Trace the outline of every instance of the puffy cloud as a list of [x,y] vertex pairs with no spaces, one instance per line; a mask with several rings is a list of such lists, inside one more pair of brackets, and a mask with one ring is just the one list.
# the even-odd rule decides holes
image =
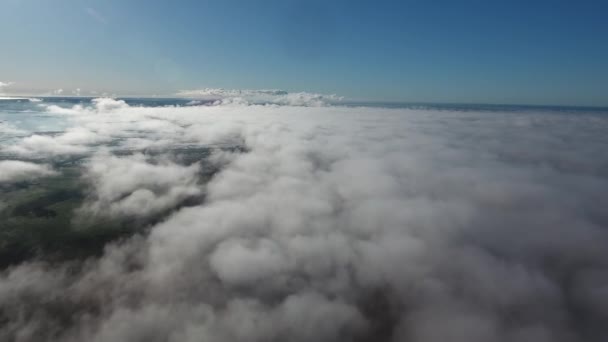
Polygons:
[[54,175],[57,173],[52,168],[47,165],[43,165],[34,163],[15,160],[0,160],[0,182],[9,182],[27,180]]
[[100,216],[108,215],[113,216],[143,216],[160,212],[174,207],[186,199],[201,195],[201,189],[197,183],[200,165],[196,164],[184,166],[175,163],[168,159],[152,160],[140,154],[124,157],[117,157],[103,152],[94,156],[87,166],[86,177],[92,186],[91,198],[85,204],[81,210]]
[[90,115],[104,113],[109,113],[114,112],[121,109],[125,109],[129,108],[129,107],[124,100],[118,100],[111,98],[107,98],[96,98],[91,101],[93,107],[84,107],[81,105],[76,105],[70,108],[61,107],[56,105],[50,105],[46,106],[47,110],[51,113],[56,114],[73,114]]
[[[238,151],[216,153],[209,160],[220,168],[205,186],[205,202],[183,208],[151,227],[148,234],[107,246],[103,255],[88,261],[49,265],[30,261],[4,271],[0,277],[1,339],[79,341],[157,340],[162,341],[267,341],[404,340],[418,342],[453,341],[552,341],[563,342],[602,341],[608,312],[608,216],[604,213],[608,201],[605,148],[608,117],[593,113],[499,112],[471,112],[370,108],[239,105],[168,107],[131,107],[113,100],[98,100],[90,107],[67,108],[75,126],[112,138],[107,153],[95,154],[84,169],[91,193],[88,205],[98,211],[134,215],[164,210],[187,196],[201,192],[200,164],[177,163],[168,156],[133,155],[116,157],[111,151],[137,145],[144,150],[157,140],[160,151],[185,146],[242,146]],[[72,138],[75,144],[86,144],[88,140]],[[57,115],[67,114],[50,108]]]
[[68,129],[65,133],[55,136],[35,134],[24,138],[15,144],[4,148],[5,152],[26,156],[36,156],[82,154],[90,150],[91,146],[108,140],[108,138],[97,132],[89,130],[85,128],[76,127]]
[[128,106],[124,100],[117,100],[110,98],[97,98],[92,100],[93,103],[98,112],[105,112],[117,110],[127,108]]
[[287,261],[280,248],[274,241],[261,239],[258,241],[245,241],[231,240],[220,244],[214,253],[210,256],[209,261],[213,269],[224,283],[229,284],[249,284],[274,276],[278,273],[287,268]]

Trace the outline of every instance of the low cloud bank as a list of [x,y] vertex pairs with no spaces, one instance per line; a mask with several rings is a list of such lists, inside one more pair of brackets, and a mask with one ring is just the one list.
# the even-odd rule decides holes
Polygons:
[[[569,114],[530,112],[462,112],[369,108],[230,105],[151,108],[98,104],[91,108],[72,108],[71,120],[82,129],[122,140],[107,148],[110,152],[95,155],[86,170],[95,200],[90,205],[95,210],[134,213],[159,210],[182,196],[198,191],[197,164],[179,165],[169,159],[152,160],[143,155],[112,156],[112,149],[138,144],[143,148],[170,148],[187,144],[201,146],[236,144],[245,146],[247,153],[219,153],[212,158],[221,168],[206,186],[204,204],[183,208],[152,228],[148,234],[108,246],[103,256],[86,261],[55,264],[28,262],[4,271],[0,278],[0,340],[117,341],[369,341],[564,342],[603,341],[608,317],[608,179],[607,134],[608,118],[599,114]],[[89,140],[63,139],[77,147]]]

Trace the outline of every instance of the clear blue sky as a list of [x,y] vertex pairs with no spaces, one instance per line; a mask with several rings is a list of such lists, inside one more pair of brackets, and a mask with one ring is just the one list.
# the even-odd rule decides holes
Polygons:
[[0,82],[15,82],[4,92],[43,93],[60,88],[67,94],[79,87],[84,95],[92,91],[129,95],[171,95],[180,90],[213,87],[248,89],[268,88],[329,93],[360,99],[408,101],[608,105],[608,1],[536,1],[532,0],[438,1],[428,0],[406,1],[262,1],[245,0],[241,1],[65,0],[3,0],[0,8]]

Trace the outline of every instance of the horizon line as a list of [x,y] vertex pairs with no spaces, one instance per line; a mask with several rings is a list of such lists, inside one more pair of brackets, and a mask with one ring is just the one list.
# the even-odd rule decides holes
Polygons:
[[[461,102],[451,101],[418,101],[396,100],[377,100],[355,99],[345,98],[345,99],[329,102],[332,104],[380,104],[403,105],[433,105],[456,106],[486,106],[497,107],[501,106],[510,107],[568,108],[604,110],[608,110],[608,104],[603,105],[575,104],[558,104],[536,103],[510,103],[488,102],[479,102],[465,101]],[[130,99],[160,99],[207,100],[212,101],[221,99],[222,98],[212,99],[202,99],[194,97],[190,97],[171,95],[117,95],[113,96],[89,95],[56,95],[4,94],[0,94],[0,98],[4,97],[17,99],[38,98],[90,99],[99,98]]]

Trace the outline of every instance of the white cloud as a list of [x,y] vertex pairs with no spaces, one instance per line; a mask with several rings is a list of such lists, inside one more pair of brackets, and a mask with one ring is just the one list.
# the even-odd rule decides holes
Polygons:
[[210,257],[209,261],[213,270],[217,273],[220,279],[227,284],[236,285],[242,284],[247,285],[253,282],[262,280],[275,275],[288,268],[287,263],[289,262],[285,257],[280,247],[274,241],[262,239],[255,241],[240,240],[236,239],[221,243],[215,251]]
[[11,182],[35,179],[35,178],[51,176],[57,174],[52,168],[47,165],[36,164],[34,163],[15,160],[0,160],[0,183],[5,182]]
[[35,134],[22,139],[15,144],[8,146],[3,149],[6,152],[24,156],[36,156],[81,154],[91,150],[91,147],[102,142],[108,141],[109,138],[100,133],[79,127],[67,129],[63,134],[55,136]]
[[197,184],[200,167],[197,163],[186,167],[175,163],[168,159],[152,160],[140,154],[120,158],[106,153],[102,153],[94,156],[87,166],[86,178],[92,187],[92,193],[89,200],[82,209],[83,212],[93,213],[97,216],[143,216],[161,212],[174,207],[184,200],[201,194],[201,187]]
[[149,148],[240,146],[245,152],[220,152],[211,159],[220,169],[205,186],[205,203],[181,209],[150,228],[150,234],[108,246],[104,254],[74,268],[72,264],[43,265],[35,262],[20,264],[0,274],[0,301],[4,325],[0,333],[7,341],[16,335],[25,340],[48,336],[61,341],[165,340],[170,341],[263,341],[404,340],[420,342],[445,341],[543,341],[570,342],[602,340],[608,309],[608,239],[606,210],[608,182],[605,132],[608,117],[590,113],[571,115],[531,112],[471,112],[349,107],[265,106],[234,102],[229,105],[170,107],[132,107],[117,100],[105,99],[67,109],[48,107],[50,114],[69,118],[74,127],[51,141],[90,148],[90,142],[109,142],[107,154],[94,154],[85,169],[91,195],[85,208],[102,213],[145,215],[170,208],[187,196],[200,194],[199,164],[183,165],[168,156],[113,156],[112,151],[128,147]]
[[123,109],[128,108],[128,106],[124,100],[117,100],[110,98],[97,98],[92,100],[95,107],[99,112],[104,112],[111,111],[119,109]]

